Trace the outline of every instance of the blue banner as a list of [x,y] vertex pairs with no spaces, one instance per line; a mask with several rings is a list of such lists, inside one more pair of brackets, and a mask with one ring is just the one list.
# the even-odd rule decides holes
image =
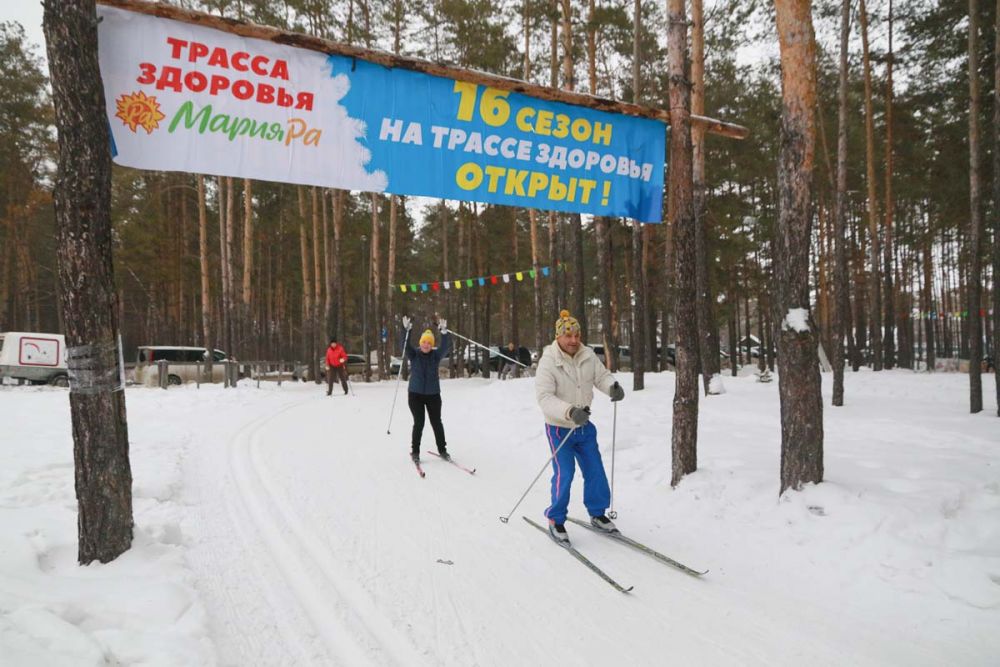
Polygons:
[[357,139],[372,153],[366,168],[370,173],[383,172],[387,179],[386,192],[638,219],[644,222],[662,221],[666,125],[653,120],[609,113],[401,69],[393,69],[341,56],[328,56],[333,77],[347,77],[350,88],[340,101],[351,118],[365,122],[364,138]]
[[99,9],[99,55],[115,162],[128,167],[258,179],[314,186],[424,196],[637,219],[648,223],[661,221],[666,131],[661,122],[542,100],[512,92],[236,35],[206,27],[101,5]]

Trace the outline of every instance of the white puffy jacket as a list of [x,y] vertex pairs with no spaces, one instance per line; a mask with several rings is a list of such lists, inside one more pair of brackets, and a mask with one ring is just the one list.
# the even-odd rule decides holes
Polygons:
[[605,367],[591,348],[582,344],[575,356],[568,356],[555,341],[545,348],[539,363],[535,378],[537,400],[547,423],[555,426],[567,428],[575,426],[568,413],[572,407],[589,407],[593,399],[593,391],[595,387],[607,395],[616,381],[614,377]]

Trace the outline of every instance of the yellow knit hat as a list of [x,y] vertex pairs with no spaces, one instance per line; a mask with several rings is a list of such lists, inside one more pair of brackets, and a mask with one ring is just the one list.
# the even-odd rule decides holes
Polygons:
[[433,347],[435,343],[435,339],[434,335],[430,329],[426,329],[420,337],[419,342],[421,345],[425,342],[428,342]]
[[571,316],[568,310],[564,309],[560,311],[560,316],[555,325],[555,330],[556,336],[574,332],[578,333],[582,330],[577,319]]

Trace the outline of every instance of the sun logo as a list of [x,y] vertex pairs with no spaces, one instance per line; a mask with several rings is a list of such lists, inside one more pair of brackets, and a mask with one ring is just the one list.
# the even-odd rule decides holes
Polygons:
[[117,108],[116,117],[120,118],[127,127],[134,133],[141,127],[146,130],[147,134],[151,134],[153,130],[159,128],[159,121],[165,118],[155,97],[146,96],[143,92],[139,91],[130,95],[123,94],[116,100]]

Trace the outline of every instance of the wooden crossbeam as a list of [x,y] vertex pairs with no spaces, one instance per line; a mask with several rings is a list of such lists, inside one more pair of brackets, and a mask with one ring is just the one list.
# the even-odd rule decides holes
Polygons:
[[[290,31],[212,15],[167,4],[147,2],[140,0],[97,0],[100,4],[219,30],[244,37],[264,40],[328,54],[345,56],[379,64],[391,68],[399,68],[524,94],[535,98],[566,103],[592,109],[669,122],[669,110],[628,103],[592,95],[537,85],[521,80],[422,59],[398,55],[378,50],[358,47]],[[750,134],[748,128],[709,117],[690,115],[691,123],[704,127],[707,133],[743,140]]]

